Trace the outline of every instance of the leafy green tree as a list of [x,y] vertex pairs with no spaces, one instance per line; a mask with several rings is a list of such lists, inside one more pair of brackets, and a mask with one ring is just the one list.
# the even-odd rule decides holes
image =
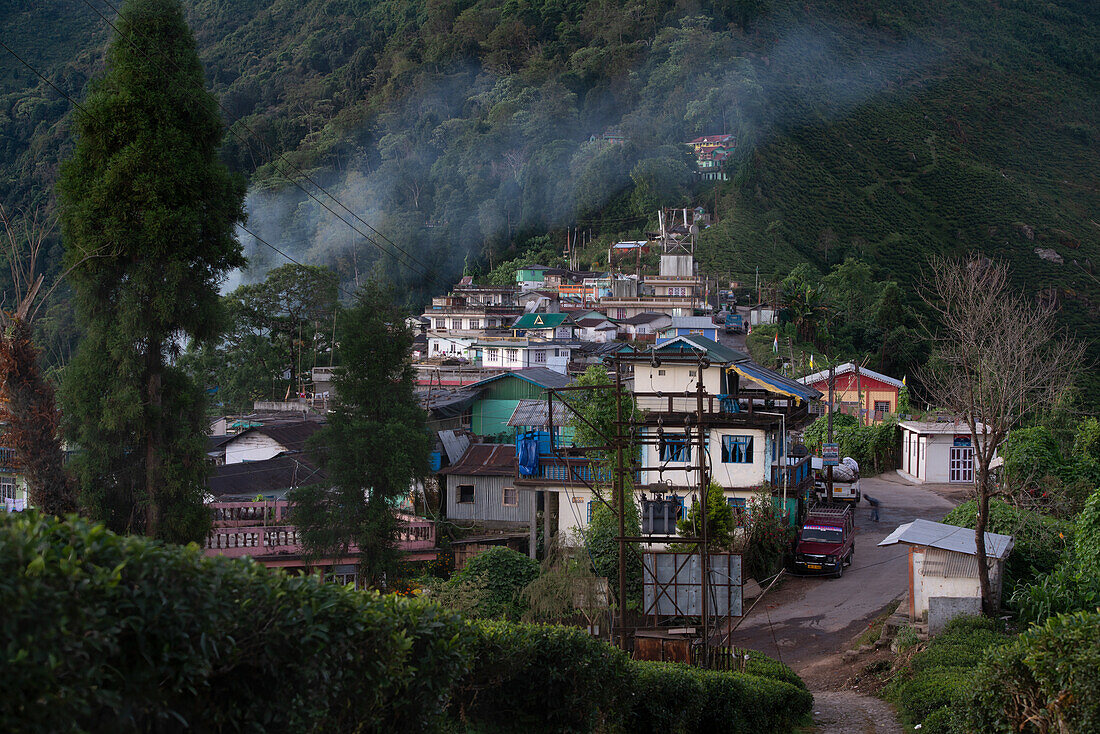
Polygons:
[[310,381],[311,368],[331,363],[331,341],[337,302],[337,276],[328,268],[290,263],[271,270],[263,282],[243,285],[224,297],[229,327],[218,341],[195,345],[182,356],[180,363],[209,388],[215,389],[213,402],[223,410],[236,411],[250,410],[254,400],[280,398]]
[[401,522],[395,508],[415,480],[427,474],[430,446],[425,414],[415,397],[412,370],[407,358],[413,339],[391,297],[373,280],[357,292],[355,304],[338,318],[338,346],[341,358],[334,377],[335,395],[327,424],[312,437],[309,445],[327,476],[328,482],[296,490],[290,497],[295,504],[295,522],[308,552],[315,557],[348,553],[357,548],[360,576],[369,584],[379,586],[396,571],[401,554],[396,541]]
[[[574,408],[583,416],[583,420],[571,414],[570,423],[574,430],[575,442],[578,446],[609,446],[616,435],[617,406],[613,383],[604,365],[592,365],[576,379],[575,385],[591,387],[602,385],[612,386],[604,389],[581,390],[573,392],[569,399]],[[624,389],[621,418],[625,421],[641,421],[643,417],[630,391]],[[638,447],[629,434],[624,452],[624,466],[628,466],[638,454]],[[601,462],[612,462],[616,459],[613,451],[600,450],[593,453]],[[628,434],[630,429],[624,428],[624,434]]]
[[[618,519],[616,511],[609,505],[598,501],[593,510],[591,522],[584,531],[584,545],[592,561],[593,568],[597,576],[607,578],[612,597],[617,597],[619,588],[618,583],[619,558],[618,551]],[[642,596],[642,563],[638,544],[629,544],[625,557],[626,579],[626,604],[628,608],[640,608]],[[630,500],[626,503],[625,526],[626,536],[640,536],[640,511],[630,492]]]
[[[733,510],[726,500],[722,487],[712,482],[707,493],[707,531],[710,550],[715,551],[727,550],[732,546],[737,525]],[[698,537],[701,533],[701,502],[696,502],[691,507],[686,516],[677,522],[677,532],[681,535]]]
[[440,596],[444,601],[461,590],[471,595],[473,601],[462,611],[469,616],[491,619],[506,619],[518,621],[528,609],[528,602],[522,593],[524,589],[538,578],[540,573],[540,564],[526,555],[505,547],[494,547],[476,555],[444,585],[444,593]]
[[231,175],[217,156],[224,129],[213,98],[205,91],[203,71],[179,0],[128,0],[119,18],[120,36],[109,45],[105,70],[74,119],[75,150],[63,167],[59,183],[62,231],[76,306],[85,335],[75,359],[66,371],[63,396],[68,433],[81,452],[73,463],[82,502],[92,516],[113,528],[181,542],[203,538],[210,521],[201,504],[205,478],[203,395],[187,374],[173,363],[181,340],[207,341],[217,336],[224,320],[216,285],[225,271],[245,264],[233,229],[243,218],[244,181]]

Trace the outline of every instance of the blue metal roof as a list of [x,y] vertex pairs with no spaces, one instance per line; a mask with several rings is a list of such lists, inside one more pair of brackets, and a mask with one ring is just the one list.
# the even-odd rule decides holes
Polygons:
[[732,364],[728,369],[735,371],[740,375],[761,384],[770,390],[806,401],[819,399],[823,394],[814,388],[800,383],[781,374],[750,361]]

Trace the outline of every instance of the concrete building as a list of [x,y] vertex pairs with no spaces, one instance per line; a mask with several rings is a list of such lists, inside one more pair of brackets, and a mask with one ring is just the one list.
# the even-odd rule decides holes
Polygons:
[[[974,449],[969,427],[964,422],[931,422],[903,421],[899,423],[901,431],[900,462],[899,473],[908,480],[917,483],[972,483],[974,479]],[[979,423],[977,427],[979,434],[985,433],[985,426]]]

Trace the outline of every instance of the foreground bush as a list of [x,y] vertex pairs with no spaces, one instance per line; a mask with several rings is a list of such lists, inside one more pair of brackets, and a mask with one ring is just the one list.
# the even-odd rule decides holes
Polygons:
[[80,731],[221,731],[363,731],[424,730],[440,722],[451,681],[462,672],[466,658],[459,636],[463,626],[455,615],[433,605],[370,594],[273,573],[251,562],[204,558],[198,549],[159,545],[144,538],[119,536],[81,520],[45,520],[29,512],[0,519],[0,625],[5,694],[0,702],[0,732]]
[[510,732],[783,732],[810,710],[812,698],[790,668],[754,654],[742,674],[705,671],[674,665],[631,662],[623,652],[574,628],[478,620],[466,622],[438,605],[322,584],[313,577],[289,577],[245,560],[203,557],[198,548],[167,546],[143,538],[118,536],[78,519],[46,520],[29,513],[0,518],[0,663],[6,677],[0,719],[1,732],[337,732],[445,731]]
[[899,673],[886,689],[886,696],[895,702],[904,720],[912,725],[922,724],[922,734],[946,734],[966,731],[957,713],[962,707],[962,702],[971,693],[975,672],[990,649],[1003,645],[1011,638],[1002,631],[1002,625],[997,621],[982,617],[961,617],[953,620],[922,650],[914,655],[908,667]]
[[478,620],[469,623],[470,669],[456,685],[451,710],[455,719],[479,731],[490,732],[591,732],[614,714],[630,685],[629,659],[620,650],[590,636],[580,629],[552,625],[522,624]]
[[1010,603],[1021,622],[1039,624],[1056,615],[1096,609],[1100,604],[1100,489],[1092,493],[1076,521],[1073,548],[1062,555],[1059,565],[1051,572],[1038,578],[1028,585],[1019,585],[1011,597]]
[[[1057,567],[1067,549],[1072,547],[1074,532],[1074,523],[1058,520],[1040,513],[1020,508],[1000,500],[990,500],[987,532],[1009,535],[1014,537],[1014,547],[1005,564],[1004,595],[1008,599],[1017,587],[1030,583],[1037,574],[1047,573]],[[946,524],[974,529],[976,522],[977,504],[972,500],[953,509],[942,521]]]
[[1021,635],[1016,641],[991,655],[980,669],[967,709],[967,724],[970,730],[984,732],[1100,732],[1100,613],[1082,613],[1053,617],[1040,627],[1034,627]]
[[800,719],[810,713],[813,697],[800,682],[796,685],[781,679],[788,677],[769,665],[767,671],[778,673],[780,677],[765,677],[743,673],[704,670],[674,663],[633,662],[634,678],[628,703],[624,708],[622,731],[631,734],[691,734],[695,732],[748,734],[790,731]]

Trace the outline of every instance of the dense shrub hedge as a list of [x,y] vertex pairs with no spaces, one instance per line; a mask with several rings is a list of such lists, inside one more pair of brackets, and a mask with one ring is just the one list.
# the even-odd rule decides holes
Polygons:
[[268,571],[251,561],[203,557],[198,548],[167,546],[142,538],[118,536],[82,520],[41,519],[32,512],[0,518],[0,667],[5,673],[4,697],[0,698],[0,732],[348,731],[615,732],[660,731],[653,722],[668,722],[667,731],[782,732],[808,712],[813,700],[792,670],[763,656],[752,655],[745,673],[721,673],[665,664],[634,663],[623,653],[575,628],[479,620],[464,622],[455,614],[423,600],[377,595]]
[[469,669],[456,687],[451,710],[457,720],[485,732],[591,732],[614,713],[630,681],[627,657],[622,651],[596,639],[579,629],[560,626],[477,620],[469,623],[471,653]]
[[1043,623],[1050,617],[1060,614],[1096,609],[1100,604],[1100,489],[1090,495],[1076,521],[1073,550],[1065,552],[1054,570],[1033,580],[1029,585],[1019,585],[1010,599],[1010,605],[1015,610],[1020,621],[1028,623]]
[[1012,644],[994,652],[981,667],[966,711],[968,730],[984,732],[1100,732],[1100,623],[1100,613],[1080,613],[1050,618],[1045,625],[1032,628],[1019,636]]
[[[1012,535],[1014,539],[1014,547],[1005,564],[1004,597],[1009,598],[1018,585],[1032,583],[1036,574],[1048,573],[1057,566],[1066,550],[1073,545],[1074,523],[1059,520],[1040,513],[1020,508],[1000,500],[990,500],[987,532]],[[972,500],[955,507],[944,519],[943,523],[961,527],[974,528],[976,524],[977,504]]]
[[82,520],[42,520],[30,512],[0,519],[0,666],[5,672],[5,694],[0,701],[0,732],[79,731],[265,731],[424,730],[440,722],[451,681],[461,674],[467,657],[460,639],[463,624],[456,616],[434,605],[366,593],[272,573],[250,562],[204,558],[196,547],[163,546],[142,538],[118,536]]
[[777,673],[780,677],[766,677],[745,673],[710,671],[672,663],[633,662],[634,676],[628,705],[623,707],[622,731],[631,734],[689,734],[695,732],[765,733],[790,731],[797,721],[811,711],[813,697],[803,686],[789,683],[777,668],[767,667],[767,671]]
[[974,673],[989,649],[1003,645],[1011,638],[1002,631],[1003,626],[999,621],[981,617],[960,617],[950,622],[943,631],[922,650],[915,655],[907,668],[898,674],[885,691],[887,697],[895,702],[904,720],[912,725],[922,724],[922,734],[948,734],[965,732],[959,712],[963,709],[963,702],[972,690]]

